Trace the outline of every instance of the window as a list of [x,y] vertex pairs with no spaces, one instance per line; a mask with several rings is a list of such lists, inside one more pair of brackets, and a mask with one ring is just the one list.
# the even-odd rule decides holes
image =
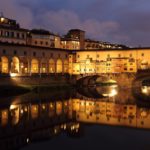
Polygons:
[[78,58],[80,58],[80,55],[77,55]]
[[144,56],[144,53],[142,53],[141,56]]
[[107,57],[110,58],[110,54],[108,54]]
[[33,56],[36,56],[36,52],[33,52]]
[[43,51],[42,56],[45,57],[45,53]]
[[24,56],[28,55],[27,54],[26,50],[25,52],[24,50]]
[[130,57],[132,57],[132,54],[130,54]]
[[11,37],[14,37],[14,32],[11,32]]
[[6,54],[6,50],[4,48],[3,50],[3,54]]
[[40,44],[43,45],[43,41],[40,41]]
[[22,39],[26,38],[25,37],[24,33],[22,33]]
[[14,49],[14,55],[18,54],[17,53],[16,49],[15,51]]
[[45,42],[46,45],[48,45],[48,42]]
[[5,33],[6,38],[7,37],[9,36],[9,32],[7,30]]
[[68,58],[68,54],[66,54],[65,57]]
[[35,41],[35,44],[37,44],[37,41]]
[[53,53],[51,53],[50,56],[53,57]]
[[20,36],[19,32],[18,34],[17,32],[17,38],[21,37]]
[[141,125],[144,125],[144,121],[141,121]]
[[121,54],[118,54],[118,57],[121,57]]
[[87,58],[89,58],[89,55],[87,55]]
[[97,58],[99,58],[99,54],[97,54]]
[[60,58],[60,54],[58,54],[58,58]]

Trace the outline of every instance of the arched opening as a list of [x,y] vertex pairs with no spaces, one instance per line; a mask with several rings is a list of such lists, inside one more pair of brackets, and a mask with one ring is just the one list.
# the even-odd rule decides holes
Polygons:
[[31,64],[31,73],[38,73],[39,71],[39,63],[37,59],[32,59]]
[[60,59],[58,59],[56,65],[56,72],[58,73],[62,73],[62,67],[63,69],[62,64],[62,60]]
[[46,73],[47,71],[47,62],[43,60],[42,62],[41,60],[41,73]]
[[21,73],[23,74],[27,74],[29,71],[28,65],[28,61],[27,58],[22,58],[20,61]]
[[55,63],[53,59],[50,59],[49,62],[49,73],[54,73],[55,71]]
[[1,73],[8,73],[9,72],[8,65],[8,58],[3,56],[2,58],[1,56]]
[[69,67],[69,65],[68,60],[65,60],[64,63],[64,73],[68,73]]
[[12,59],[11,66],[11,73],[19,73],[19,64],[20,66],[19,62],[20,63],[18,58],[17,57],[13,57]]

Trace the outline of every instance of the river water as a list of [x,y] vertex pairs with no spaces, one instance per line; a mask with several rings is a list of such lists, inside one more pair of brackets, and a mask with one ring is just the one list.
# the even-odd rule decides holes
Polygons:
[[79,150],[84,149],[124,149],[146,150],[150,149],[150,105],[149,98],[150,88],[147,86],[143,86],[135,89],[125,88],[122,89],[115,85],[109,86],[98,86],[85,88],[61,90],[42,90],[25,94],[20,96],[1,98],[0,113],[0,150],[14,149],[31,150],[67,149]]

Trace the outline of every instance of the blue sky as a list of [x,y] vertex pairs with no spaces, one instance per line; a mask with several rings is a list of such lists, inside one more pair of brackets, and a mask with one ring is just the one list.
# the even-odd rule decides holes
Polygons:
[[27,28],[44,28],[49,30],[55,33],[58,33],[62,35],[66,33],[69,29],[74,28],[79,28],[86,31],[86,37],[88,38],[115,43],[125,44],[131,46],[150,46],[150,11],[149,7],[150,5],[150,1],[146,0],[1,0],[0,2],[1,10],[5,16],[15,19],[20,23],[22,27]]

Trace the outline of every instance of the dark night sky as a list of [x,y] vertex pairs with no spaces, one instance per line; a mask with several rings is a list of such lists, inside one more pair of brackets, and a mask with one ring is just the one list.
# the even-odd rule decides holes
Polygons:
[[44,28],[49,30],[55,33],[58,33],[62,35],[66,33],[69,29],[74,28],[79,28],[86,31],[86,36],[89,38],[116,43],[125,44],[131,46],[150,46],[150,11],[149,7],[150,5],[150,1],[146,0],[0,0],[0,11],[2,11],[5,17],[9,17],[16,20],[20,23],[22,27],[29,28]]

